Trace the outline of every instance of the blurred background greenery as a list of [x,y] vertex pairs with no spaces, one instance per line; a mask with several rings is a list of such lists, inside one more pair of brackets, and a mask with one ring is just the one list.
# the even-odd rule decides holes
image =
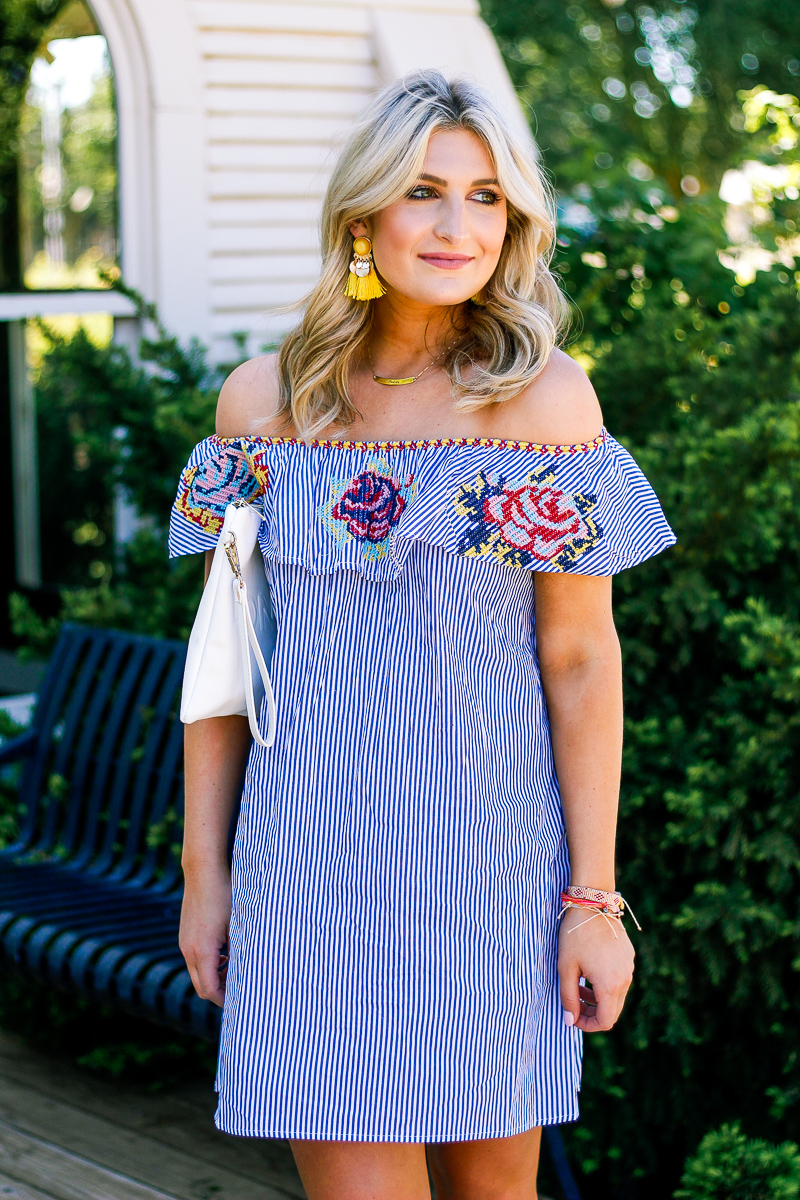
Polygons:
[[[627,712],[618,881],[642,921],[636,983],[619,1029],[588,1041],[580,1124],[564,1131],[586,1195],[662,1200],[682,1184],[682,1197],[781,1198],[800,1194],[800,1164],[792,1144],[800,1141],[800,1070],[794,1001],[800,967],[800,523],[800,270],[800,9],[795,0],[666,0],[639,5],[621,0],[484,0],[483,9],[525,103],[558,198],[560,224],[555,266],[577,309],[569,350],[590,372],[611,431],[629,447],[650,477],[679,540],[676,548],[617,580],[615,608],[625,651]],[[186,638],[201,584],[198,562],[165,563],[165,529],[177,476],[193,444],[212,430],[216,394],[226,368],[209,367],[202,346],[182,347],[152,321],[137,360],[93,331],[41,331],[36,383],[41,454],[43,559],[60,608],[56,617],[19,596],[12,599],[16,634],[33,651],[46,654],[62,617]],[[115,545],[113,513],[121,495],[137,512],[137,533],[123,545]],[[19,19],[24,0],[2,0],[3,20]],[[5,56],[6,89],[15,88]]]

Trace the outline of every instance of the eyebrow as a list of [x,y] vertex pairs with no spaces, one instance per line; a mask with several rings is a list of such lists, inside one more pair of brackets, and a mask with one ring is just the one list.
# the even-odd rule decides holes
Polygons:
[[[419,179],[432,182],[444,187],[448,187],[448,182],[442,178],[426,173],[421,173]],[[492,185],[499,186],[499,181],[495,178],[473,180],[472,187],[488,185]]]

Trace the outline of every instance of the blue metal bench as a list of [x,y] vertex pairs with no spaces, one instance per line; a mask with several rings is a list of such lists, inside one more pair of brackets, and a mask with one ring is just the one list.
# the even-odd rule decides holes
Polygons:
[[185,654],[183,644],[115,632],[64,625],[42,686],[32,728],[0,748],[0,767],[20,760],[19,797],[24,813],[17,843],[0,851],[0,948],[15,964],[58,986],[113,1002],[134,1013],[204,1037],[217,1037],[220,1010],[195,996],[177,944],[182,881],[179,861],[183,803],[182,727],[177,717]]
[[[22,968],[59,987],[113,1003],[137,1015],[216,1041],[221,1010],[196,996],[177,945],[182,883],[179,861],[183,810],[182,731],[178,713],[186,647],[180,643],[66,624],[62,628],[41,689],[32,728],[0,748],[0,769],[15,762],[21,765],[18,792],[24,814],[17,842],[0,851],[0,951]],[[580,1200],[558,1129],[545,1129],[546,1142],[566,1200]]]

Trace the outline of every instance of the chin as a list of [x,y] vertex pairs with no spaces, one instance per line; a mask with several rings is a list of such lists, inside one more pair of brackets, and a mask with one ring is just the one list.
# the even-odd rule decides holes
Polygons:
[[436,286],[431,286],[430,282],[416,286],[410,285],[398,287],[394,285],[389,285],[401,296],[414,302],[426,305],[452,307],[466,302],[478,290],[480,285],[470,286],[464,284],[463,280],[443,281]]

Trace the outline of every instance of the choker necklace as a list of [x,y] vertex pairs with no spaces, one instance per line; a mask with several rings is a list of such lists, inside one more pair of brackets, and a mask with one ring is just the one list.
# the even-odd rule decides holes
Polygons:
[[393,378],[380,376],[375,373],[374,365],[369,347],[367,345],[367,355],[369,363],[373,373],[373,380],[378,383],[388,386],[408,385],[415,382],[432,366],[447,352],[444,350],[429,362],[426,367],[415,376],[403,378]]

